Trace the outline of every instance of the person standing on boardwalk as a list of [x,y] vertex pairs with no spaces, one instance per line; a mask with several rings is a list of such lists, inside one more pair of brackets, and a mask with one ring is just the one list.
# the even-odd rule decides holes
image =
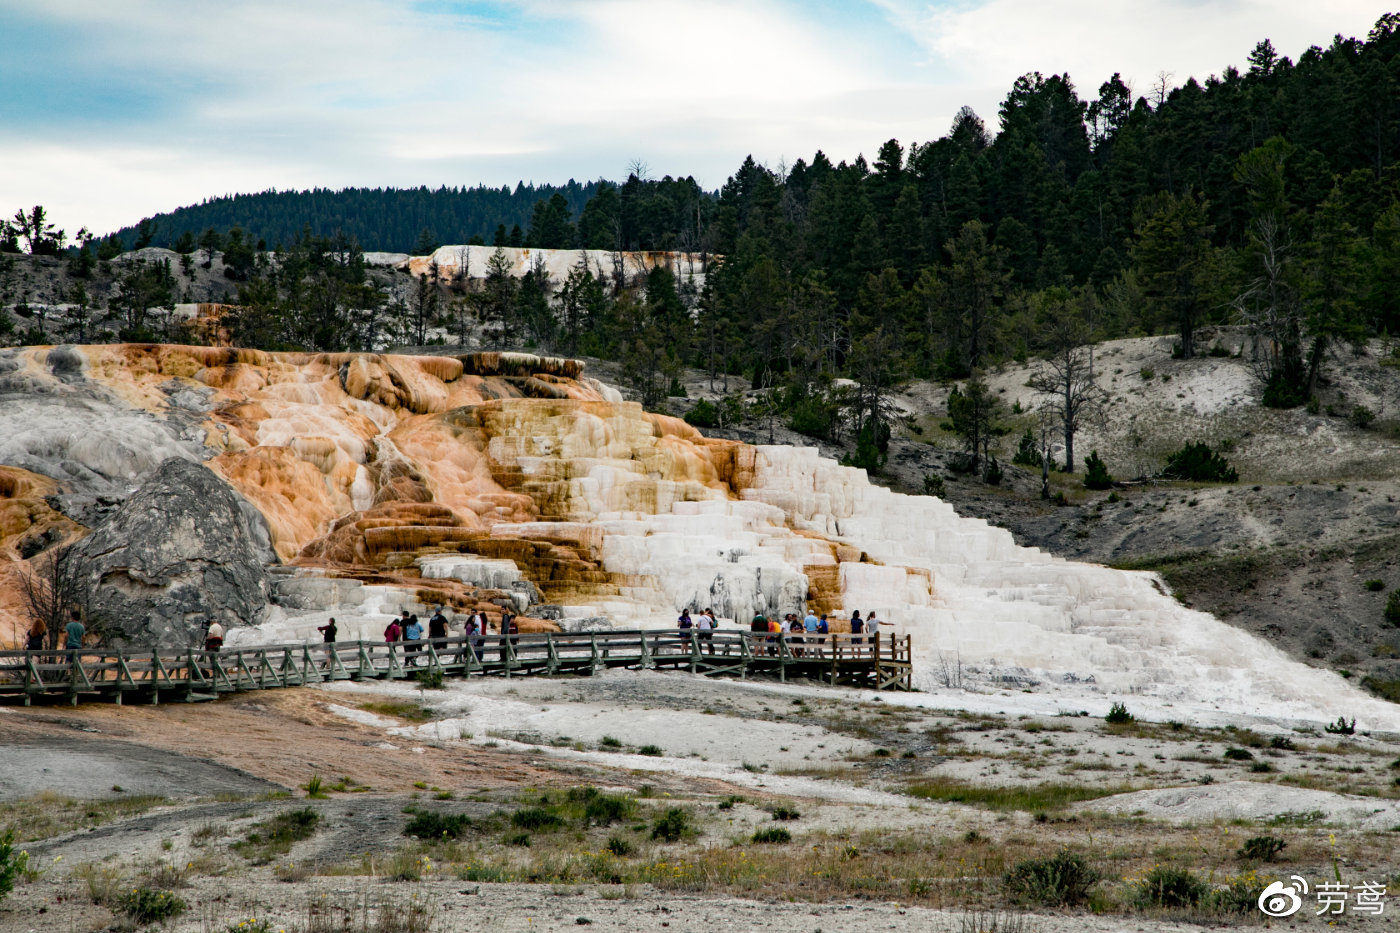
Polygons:
[[403,628],[403,635],[405,642],[405,666],[414,667],[418,666],[418,655],[421,649],[421,643],[423,636],[423,628],[416,614],[409,616],[408,624]]
[[862,619],[860,611],[856,610],[852,614],[850,622],[851,640],[851,645],[859,645],[863,643],[864,622]]
[[41,619],[36,619],[34,623],[28,631],[26,639],[26,650],[33,651],[44,650],[48,630],[45,622]]
[[65,627],[65,647],[69,652],[70,661],[76,657],[76,651],[82,648],[82,644],[86,629],[81,619],[79,610],[73,608],[70,612],[70,620]]
[[327,669],[331,668],[331,660],[335,651],[334,647],[337,637],[337,626],[335,618],[331,617],[326,625],[317,627],[318,632],[322,633],[323,637],[324,649],[327,661]]
[[221,650],[224,641],[225,629],[216,619],[207,626],[204,642],[204,651],[216,654]]
[[870,637],[869,641],[874,647],[873,651],[878,652],[879,646],[877,637],[880,631],[881,622],[876,616],[876,612],[872,610],[867,615],[865,623],[865,630]]
[[696,616],[695,627],[699,644],[706,647],[710,655],[714,655],[713,634],[713,616],[708,609]]
[[428,629],[428,634],[435,651],[440,651],[444,648],[448,634],[448,621],[439,605],[429,620]]
[[395,646],[402,638],[402,628],[399,623],[398,619],[391,618],[390,622],[384,632],[385,640],[389,647],[391,663],[395,653]]

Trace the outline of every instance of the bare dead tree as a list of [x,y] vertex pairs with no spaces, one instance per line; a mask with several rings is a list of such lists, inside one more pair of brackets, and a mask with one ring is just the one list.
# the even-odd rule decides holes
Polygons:
[[1093,367],[1092,351],[1087,331],[1081,321],[1064,318],[1053,323],[1047,333],[1051,351],[1028,383],[1045,398],[1041,406],[1050,413],[1062,428],[1065,448],[1065,472],[1075,473],[1073,441],[1080,428],[1101,417],[1105,394],[1096,382]]
[[90,593],[84,573],[85,563],[74,544],[52,548],[33,558],[27,571],[20,575],[24,605],[31,622],[42,622],[47,628],[47,648],[56,648],[71,611],[77,609],[84,619],[90,619]]

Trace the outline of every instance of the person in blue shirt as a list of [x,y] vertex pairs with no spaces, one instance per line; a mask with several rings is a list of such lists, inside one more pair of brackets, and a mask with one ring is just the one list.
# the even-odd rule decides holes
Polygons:
[[416,614],[410,616],[407,624],[403,630],[403,636],[405,643],[405,666],[413,667],[417,666],[417,655],[421,648],[420,643],[423,637],[423,628]]

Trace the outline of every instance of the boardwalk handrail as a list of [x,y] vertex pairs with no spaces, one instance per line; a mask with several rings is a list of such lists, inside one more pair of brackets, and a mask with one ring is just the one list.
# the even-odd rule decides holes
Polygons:
[[696,630],[642,629],[604,632],[459,635],[392,644],[380,641],[303,642],[226,648],[216,651],[192,648],[133,651],[95,648],[0,651],[0,697],[67,696],[76,704],[78,695],[112,696],[119,704],[124,693],[139,691],[158,703],[161,692],[181,691],[185,700],[210,699],[220,693],[296,686],[332,680],[399,679],[427,671],[459,676],[591,673],[609,667],[684,669],[705,675],[775,673],[785,681],[789,673],[878,689],[912,689],[910,636],[788,633],[758,633],[737,629]]

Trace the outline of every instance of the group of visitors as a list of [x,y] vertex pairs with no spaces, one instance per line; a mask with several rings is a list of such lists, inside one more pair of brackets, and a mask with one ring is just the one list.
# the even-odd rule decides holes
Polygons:
[[[822,656],[821,646],[827,640],[821,637],[831,634],[831,621],[827,613],[818,613],[813,609],[809,609],[804,617],[799,617],[798,613],[787,613],[781,620],[768,618],[760,608],[750,622],[750,633],[768,633],[766,649],[769,654],[777,654],[777,636],[783,633],[795,657]],[[869,637],[872,644],[882,624],[872,609],[864,619],[858,610],[853,612],[850,621],[850,645],[864,645]],[[809,650],[807,644],[818,646]]]
[[[439,654],[446,647],[453,623],[445,607],[438,605],[428,620],[426,631],[418,616],[405,608],[397,618],[391,618],[383,633],[385,641],[393,650],[402,644],[405,667],[419,667],[425,645],[431,645]],[[491,624],[485,611],[475,608],[464,620],[462,634],[477,661],[482,661],[486,637]],[[517,616],[508,608],[503,608],[497,630],[504,636],[519,635]],[[338,638],[338,628],[335,618],[331,617],[326,624],[318,627],[329,655]],[[506,658],[508,649],[518,645],[518,639],[502,637],[501,642],[502,661]],[[466,655],[464,651],[458,653],[458,662]]]
[[[61,630],[64,649],[71,652],[81,648],[86,634],[86,627],[82,621],[80,610],[75,608],[69,611],[69,620]],[[46,623],[41,619],[36,619],[26,634],[26,650],[36,651],[45,650],[49,631]]]

